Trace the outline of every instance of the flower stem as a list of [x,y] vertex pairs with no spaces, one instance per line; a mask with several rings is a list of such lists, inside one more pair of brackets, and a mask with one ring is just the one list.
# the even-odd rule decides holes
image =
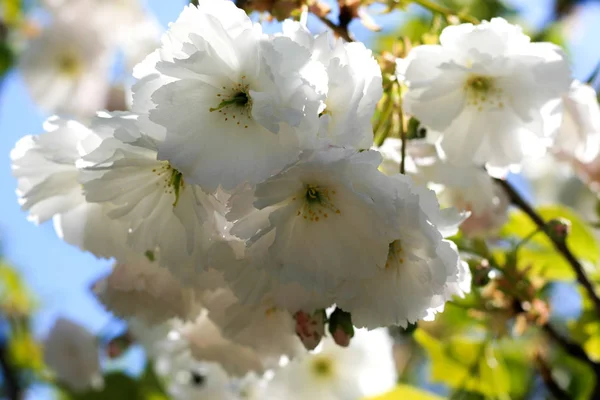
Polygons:
[[407,149],[407,133],[404,124],[404,115],[402,107],[401,87],[402,86],[398,85],[399,107],[399,124],[401,143],[402,145],[401,150],[401,154],[400,173],[405,174],[406,155]]
[[513,204],[522,210],[552,242],[557,251],[564,257],[576,274],[577,280],[584,288],[593,304],[597,315],[600,317],[600,300],[592,284],[585,274],[583,267],[569,248],[565,241],[559,241],[549,233],[547,224],[539,214],[535,211],[533,207],[526,202],[518,192],[514,189],[510,183],[503,179],[496,179],[496,181],[504,190]]
[[430,0],[411,0],[415,3],[435,13],[443,14],[447,17],[455,16],[459,18],[462,22],[468,22],[474,24],[479,24],[479,20],[474,17],[464,13],[456,13],[451,9]]

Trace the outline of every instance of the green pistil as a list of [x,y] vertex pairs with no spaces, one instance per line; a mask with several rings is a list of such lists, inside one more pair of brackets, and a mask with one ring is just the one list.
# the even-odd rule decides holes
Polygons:
[[489,91],[492,87],[492,79],[488,77],[480,76],[472,76],[467,82],[467,86],[471,89],[477,92],[482,92],[484,93]]
[[321,202],[320,195],[318,188],[313,186],[308,186],[306,193],[306,200],[310,203]]
[[173,188],[175,195],[175,200],[173,204],[174,208],[177,204],[179,199],[180,189],[184,184],[184,182],[182,174],[177,170],[173,168],[172,171],[171,177],[169,182],[169,186],[173,187]]
[[249,98],[247,94],[243,92],[237,92],[232,98],[225,100],[221,101],[221,103],[215,108],[210,108],[209,111],[211,112],[216,111],[231,105],[235,105],[242,106],[242,107],[248,104],[249,100]]
[[144,254],[149,261],[154,262],[155,260],[155,255],[153,251],[149,250],[147,250]]

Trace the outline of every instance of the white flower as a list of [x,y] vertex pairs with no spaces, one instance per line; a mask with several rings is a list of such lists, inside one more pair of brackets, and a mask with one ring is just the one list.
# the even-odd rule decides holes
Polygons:
[[313,54],[313,58],[323,64],[327,70],[328,84],[327,97],[320,117],[321,127],[320,135],[332,144],[340,146],[348,146],[363,149],[369,148],[373,140],[373,131],[371,120],[376,105],[382,95],[382,82],[381,69],[369,50],[361,43],[346,43],[341,38],[330,44],[329,34],[325,33],[315,37],[304,27],[299,23],[286,20],[283,24],[283,30],[284,34],[301,44]]
[[185,288],[170,274],[168,270],[146,260],[144,256],[134,257],[127,263],[117,263],[109,276],[98,281],[94,286],[94,293],[107,309],[117,316],[124,319],[134,317],[149,325],[155,325],[175,317],[185,320],[195,316],[199,310],[196,306],[196,296],[192,289]]
[[224,338],[219,328],[210,320],[207,310],[203,310],[195,321],[184,324],[175,328],[175,332],[187,341],[192,355],[196,359],[201,361],[216,362],[220,364],[229,374],[236,376],[242,376],[250,371],[262,372],[268,367],[263,362],[261,355],[248,346],[244,346]]
[[364,279],[357,278],[349,279],[343,283],[336,301],[337,305],[345,311],[352,313],[352,319],[355,326],[371,328],[392,325],[406,326],[431,315],[433,309],[438,309],[454,294],[463,295],[457,288],[465,287],[463,281],[470,278],[462,268],[457,251],[449,242],[443,240],[443,234],[447,235],[455,233],[463,217],[451,208],[440,211],[435,195],[432,191],[416,186],[412,186],[409,178],[403,175],[398,175],[390,179],[390,185],[395,185],[397,192],[395,199],[397,210],[395,219],[397,223],[396,237],[388,243],[389,247],[386,264],[381,268],[377,268],[375,276]]
[[258,305],[247,305],[239,302],[230,290],[224,288],[206,293],[202,298],[202,302],[209,312],[210,319],[221,328],[224,337],[235,342],[252,348],[259,353],[264,360],[271,358],[270,364],[277,365],[282,355],[292,358],[304,351],[304,348],[294,333],[295,322],[291,314],[285,310],[278,308],[271,297],[264,296]]
[[560,98],[568,89],[571,80],[567,61],[558,47],[548,43],[532,43],[519,27],[511,25],[500,17],[476,26],[465,24],[445,28],[440,37],[440,45],[428,45],[415,47],[410,53],[405,63],[400,63],[399,78],[404,80],[409,89],[404,98],[405,110],[416,117],[425,125],[443,133],[438,142],[448,160],[454,163],[464,163],[487,164],[493,167],[504,167],[521,162],[524,156],[542,152],[548,144],[547,136],[555,130],[550,117],[546,118],[542,110],[545,105]]
[[137,115],[124,114],[118,117],[106,118],[104,123],[113,127],[114,134],[104,139],[97,149],[83,157],[85,195],[88,202],[106,204],[110,207],[108,217],[121,221],[128,226],[131,246],[140,254],[158,249],[158,258],[163,265],[172,265],[177,267],[181,264],[201,265],[203,247],[199,246],[203,223],[209,220],[216,209],[217,201],[207,195],[198,187],[187,182],[185,177],[167,161],[157,160],[156,140],[150,135],[140,133],[136,121]]
[[[267,39],[260,31],[260,26],[254,26],[244,12],[228,1],[201,1],[199,8],[188,6],[171,28],[172,35],[163,40],[163,47],[152,57],[161,59],[154,67],[165,79],[152,75],[135,87],[134,91],[150,92],[143,86],[150,85],[152,91],[158,82],[168,82],[152,93],[151,98],[156,107],[150,111],[149,118],[166,129],[165,141],[159,144],[159,158],[167,160],[192,182],[213,193],[219,185],[228,190],[246,181],[256,183],[272,175],[297,158],[301,144],[310,141],[310,134],[315,134],[321,96],[298,72],[311,61],[309,52],[286,37]],[[147,100],[147,96],[135,95],[134,109],[139,98]],[[187,36],[182,46],[180,38],[182,34]]]
[[[226,233],[223,240],[216,242],[209,252],[213,265],[218,266],[219,270],[223,272],[227,285],[241,304],[252,306],[256,310],[264,307],[265,303],[274,305],[278,310],[286,310],[292,315],[299,311],[311,313],[315,310],[329,307],[334,302],[331,294],[323,293],[312,288],[307,288],[295,282],[283,283],[277,278],[273,276],[265,265],[270,262],[268,248],[273,242],[275,232],[271,231],[247,249],[243,240]],[[253,190],[248,190],[234,195],[234,201],[237,205],[236,211],[229,212],[228,217],[234,218],[251,213],[253,217],[245,219],[244,224],[248,226],[250,233],[257,230],[257,226],[253,227],[249,219],[254,218],[259,225],[265,224],[265,216],[257,212],[252,212]],[[248,209],[240,206],[248,201]]]
[[83,391],[91,387],[96,389],[104,385],[100,369],[98,346],[96,338],[83,327],[63,318],[58,318],[44,342],[44,358],[47,365],[56,373],[59,380],[75,391]]
[[[391,235],[388,224],[393,214],[389,191],[381,180],[386,177],[376,169],[381,160],[377,152],[332,148],[327,150],[305,153],[300,160],[279,174],[257,185],[254,194],[253,205],[257,210],[251,211],[234,224],[231,233],[249,239],[249,244],[264,246],[261,242],[269,242],[268,259],[263,268],[282,283],[297,283],[305,287],[323,293],[333,290],[339,283],[348,277],[359,279],[372,276],[385,265]],[[239,217],[238,207],[244,210],[248,208],[247,199],[241,196],[239,205],[232,199],[232,216]]]
[[[156,19],[147,11],[143,0],[105,0],[101,1],[91,0],[44,0],[43,4],[55,20],[62,24],[76,26],[81,30],[95,33],[107,47],[113,51],[118,47],[124,52],[126,68],[130,69],[158,47],[162,28]],[[81,23],[81,15],[85,15],[85,24]]]
[[84,125],[72,120],[63,120],[52,116],[43,126],[47,132],[36,136],[24,136],[15,146],[11,153],[13,175],[17,178],[18,184],[17,192],[22,209],[29,212],[28,218],[36,223],[42,223],[53,217],[55,229],[59,237],[68,242],[101,257],[122,257],[126,252],[124,244],[127,232],[126,227],[120,224],[107,221],[106,216],[107,209],[101,205],[86,203],[80,182],[80,173],[75,164],[86,148],[93,147],[100,140],[98,135]]
[[586,163],[592,161],[597,156],[600,149],[600,108],[598,104],[597,96],[596,92],[593,88],[578,81],[573,81],[569,92],[564,96],[562,101],[563,111],[563,120],[554,144],[554,151],[563,157],[573,157],[582,163]]
[[80,116],[91,116],[98,110],[103,108],[109,87],[109,78],[111,62],[111,56],[107,48],[94,31],[81,28],[82,20],[78,24],[64,24],[56,23],[45,28],[39,36],[29,42],[27,47],[20,57],[20,69],[24,80],[34,101],[47,112]]
[[[469,212],[469,217],[461,224],[461,232],[469,236],[478,236],[487,234],[501,227],[508,220],[508,209],[510,202],[504,190],[497,184],[493,180],[483,167],[472,165],[455,165],[441,159],[436,152],[434,145],[418,140],[410,140],[407,144],[407,148],[405,164],[407,174],[414,178],[415,182],[428,186],[435,190],[439,200],[444,206],[453,207],[459,210]],[[398,174],[401,157],[401,139],[387,138],[379,149],[385,159],[380,166],[380,170],[389,175]]]
[[276,371],[274,378],[267,387],[267,398],[280,399],[285,399],[356,400],[369,396],[380,394],[392,389],[395,384],[396,377],[392,355],[392,341],[385,329],[368,332],[364,330],[357,330],[348,348],[343,348],[335,344],[331,338],[324,339],[323,343],[317,351],[297,360],[293,360],[286,366]]
[[161,377],[171,398],[175,400],[231,400],[235,399],[230,383],[230,378],[218,364],[214,363],[201,362],[193,358],[186,341],[178,336],[171,334],[157,340],[153,344],[154,367],[157,375]]

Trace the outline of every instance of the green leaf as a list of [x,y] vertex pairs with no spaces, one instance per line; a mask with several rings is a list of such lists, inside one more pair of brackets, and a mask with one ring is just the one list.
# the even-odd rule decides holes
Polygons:
[[441,397],[422,390],[408,385],[398,385],[395,389],[388,393],[380,396],[370,398],[367,400],[403,400],[407,399],[414,400],[440,400],[444,399]]
[[140,381],[140,389],[143,394],[143,398],[149,400],[167,400],[169,399],[158,376],[156,374],[153,367],[153,363],[149,362],[147,364],[143,374],[142,375]]
[[104,386],[102,390],[89,390],[84,392],[78,393],[71,392],[70,390],[64,390],[70,400],[104,400],[108,399],[113,400],[146,400],[147,398],[142,395],[139,385],[134,379],[120,372],[110,373],[104,376]]
[[476,392],[492,397],[508,395],[511,389],[510,375],[506,368],[504,361],[491,344],[481,341],[475,341],[460,337],[453,337],[443,343],[420,328],[412,335],[418,343],[426,350],[432,362],[431,375],[432,381],[444,383],[453,388]]
[[593,361],[600,362],[600,322],[597,317],[596,311],[592,304],[589,304],[589,300],[584,296],[584,310],[576,321],[570,321],[568,325],[569,329],[569,335],[573,341],[581,344],[589,358]]
[[[574,280],[575,275],[569,264],[555,249],[551,241],[544,233],[540,232],[531,238],[518,252],[518,262],[521,267],[531,267],[531,273],[553,280]],[[563,206],[554,205],[541,207],[537,210],[546,222],[558,218],[565,218],[571,222],[571,230],[566,240],[566,244],[592,275],[598,275],[597,269],[593,267],[600,261],[600,248],[592,232],[582,219],[573,211]],[[509,222],[502,228],[502,236],[520,241],[538,228],[527,215],[520,211],[513,211],[510,216]]]
[[553,374],[558,383],[567,390],[573,400],[588,400],[593,390],[596,379],[592,369],[587,365],[580,361],[563,354],[552,364],[554,365]]

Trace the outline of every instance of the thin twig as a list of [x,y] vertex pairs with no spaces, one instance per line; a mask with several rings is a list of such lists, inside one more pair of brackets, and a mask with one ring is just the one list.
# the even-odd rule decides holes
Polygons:
[[577,280],[585,289],[595,308],[596,313],[600,318],[600,299],[596,293],[594,287],[587,277],[581,264],[565,243],[565,241],[561,241],[549,234],[547,223],[543,219],[523,198],[512,186],[510,183],[502,179],[496,179],[496,182],[499,183],[509,197],[512,203],[522,210],[546,235],[552,242],[557,251],[564,257],[576,274]]
[[445,15],[446,17],[457,16],[460,20],[474,24],[479,24],[479,20],[473,16],[463,13],[457,13],[451,9],[429,0],[411,0],[415,3],[433,12]]
[[350,34],[347,28],[337,25],[330,20],[326,17],[322,16],[318,16],[319,19],[339,36],[341,37],[348,42],[353,42],[354,40]]
[[540,354],[536,354],[535,359],[540,375],[546,386],[552,395],[556,400],[570,400],[571,396],[563,389],[560,387],[552,375],[552,372],[550,367],[543,358]]

